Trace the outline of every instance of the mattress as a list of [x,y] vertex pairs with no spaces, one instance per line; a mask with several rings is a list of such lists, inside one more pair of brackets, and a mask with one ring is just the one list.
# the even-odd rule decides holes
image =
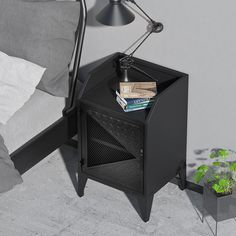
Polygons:
[[61,97],[56,97],[39,90],[36,90],[29,100],[21,109],[17,111],[7,123],[6,125],[0,127],[0,135],[2,135],[4,139],[6,147],[7,147],[10,154],[16,150],[36,135],[62,117],[62,111],[65,106],[65,98]]

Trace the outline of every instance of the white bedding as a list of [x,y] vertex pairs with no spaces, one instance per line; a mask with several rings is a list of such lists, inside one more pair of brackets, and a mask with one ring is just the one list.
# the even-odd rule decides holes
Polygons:
[[65,98],[59,97],[55,97],[39,90],[36,90],[28,102],[19,110],[14,114],[12,118],[8,121],[6,125],[0,127],[0,133],[4,139],[6,145],[8,149],[10,154],[46,128],[62,117],[62,111],[65,106]]
[[0,123],[5,124],[14,113],[21,108],[34,92],[37,85],[40,81],[46,69],[40,66],[33,63],[20,58],[10,56],[0,51],[0,112]]

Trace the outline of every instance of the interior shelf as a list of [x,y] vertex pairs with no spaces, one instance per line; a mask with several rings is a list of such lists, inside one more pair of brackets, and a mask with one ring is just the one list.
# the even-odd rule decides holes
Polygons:
[[141,193],[143,190],[143,171],[141,167],[142,166],[141,159],[139,160],[135,159],[131,159],[131,160],[122,161],[118,162],[101,165],[92,167],[89,168],[84,171],[86,174],[90,175],[107,182],[118,184],[122,187],[128,188],[131,190],[136,191]]

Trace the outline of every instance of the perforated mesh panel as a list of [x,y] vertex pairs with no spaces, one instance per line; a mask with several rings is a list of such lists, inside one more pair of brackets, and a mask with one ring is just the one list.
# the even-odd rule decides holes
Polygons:
[[110,163],[132,159],[136,158],[138,159],[142,157],[142,147],[143,143],[142,136],[142,130],[140,126],[129,123],[128,122],[111,117],[94,111],[88,111],[87,122],[87,150],[88,154],[87,161],[87,166],[90,167],[98,165]]

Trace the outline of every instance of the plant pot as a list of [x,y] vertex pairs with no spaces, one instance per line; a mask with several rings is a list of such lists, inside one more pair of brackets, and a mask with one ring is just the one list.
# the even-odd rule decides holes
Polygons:
[[236,216],[236,196],[235,192],[229,195],[219,196],[213,189],[209,188],[209,186],[205,184],[203,190],[203,204],[204,210],[206,210],[214,219],[217,222],[223,221],[228,219],[235,218]]

